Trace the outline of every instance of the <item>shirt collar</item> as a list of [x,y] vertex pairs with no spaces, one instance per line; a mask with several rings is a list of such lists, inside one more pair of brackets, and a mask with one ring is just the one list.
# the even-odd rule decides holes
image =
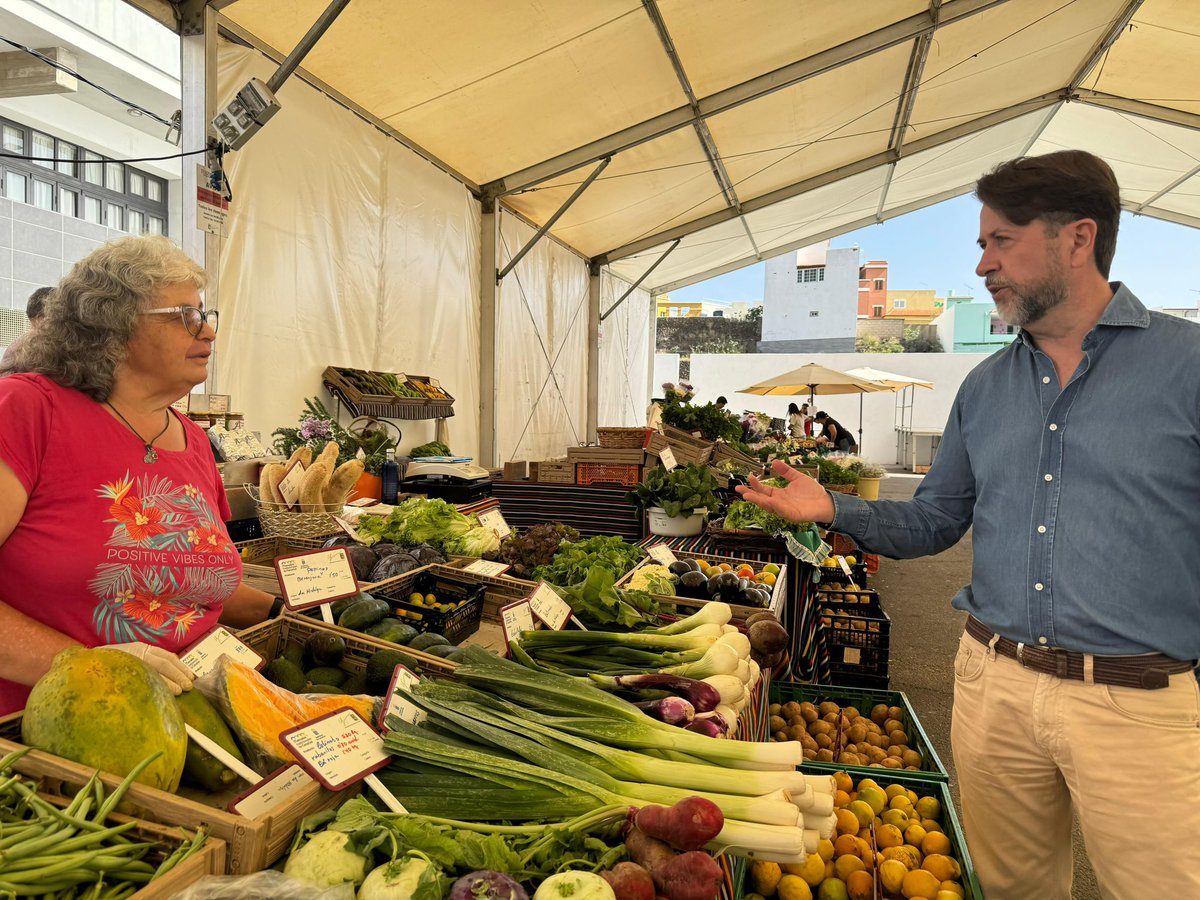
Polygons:
[[[1149,311],[1122,282],[1109,282],[1114,295],[1096,325],[1145,328],[1150,324]],[[1023,327],[1019,332],[1019,337],[1022,343],[1031,350],[1036,350],[1036,344]],[[1095,334],[1094,327],[1087,337]]]

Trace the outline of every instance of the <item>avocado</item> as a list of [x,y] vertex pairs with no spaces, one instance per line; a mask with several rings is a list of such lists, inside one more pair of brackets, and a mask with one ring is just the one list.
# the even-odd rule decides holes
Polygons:
[[329,684],[317,683],[313,683],[303,692],[307,693],[328,694],[343,694],[344,692],[341,687]]
[[368,597],[346,608],[337,619],[338,626],[357,631],[363,631],[367,628],[378,623],[390,614],[391,608],[387,601],[378,598]]
[[347,674],[339,668],[328,666],[323,666],[310,669],[306,674],[307,680],[314,685],[328,685],[340,688],[348,678]]
[[311,667],[329,666],[336,667],[342,660],[346,651],[346,643],[342,637],[330,632],[320,631],[311,635],[306,641],[304,647],[304,658],[307,665]]
[[372,696],[382,696],[387,690],[396,666],[402,664],[414,672],[418,672],[420,667],[416,658],[399,650],[383,649],[374,653],[368,661],[365,674],[366,692]]
[[364,672],[349,677],[343,684],[341,688],[342,693],[349,695],[361,695],[366,694],[366,680]]
[[425,649],[424,652],[447,660],[451,655],[459,652],[460,648],[452,644],[447,643],[443,644],[436,644]]
[[290,660],[284,657],[279,657],[269,662],[263,670],[263,675],[270,681],[286,690],[296,693],[302,692],[307,685],[308,681],[302,669]]
[[281,657],[298,667],[303,667],[304,663],[304,648],[302,645],[294,644],[289,646],[282,652]]
[[419,635],[407,644],[413,650],[427,651],[432,647],[441,644],[450,644],[449,640],[442,634],[435,632],[426,632]]
[[407,644],[418,635],[417,630],[407,623],[395,617],[388,617],[364,630],[365,634],[398,644]]

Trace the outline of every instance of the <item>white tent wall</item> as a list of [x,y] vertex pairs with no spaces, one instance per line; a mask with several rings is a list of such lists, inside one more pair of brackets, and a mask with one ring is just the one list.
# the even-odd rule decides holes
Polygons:
[[[808,394],[798,397],[739,394],[737,390],[813,362],[840,371],[866,366],[934,382],[932,389],[914,388],[909,393],[915,395],[911,425],[915,428],[942,429],[964,377],[990,354],[972,353],[874,354],[814,354],[692,354],[689,382],[696,391],[695,403],[708,403],[725,394],[730,410],[740,415],[745,409],[766,412],[783,419],[789,403],[808,400]],[[897,393],[885,392],[863,395],[862,454],[872,460],[888,465],[895,461],[896,439],[894,428]],[[859,425],[859,394],[817,395],[816,404],[858,436]],[[678,371],[678,356],[660,353],[656,361],[656,372],[663,375],[662,381],[671,381]]]
[[[501,462],[517,459],[536,460],[562,456],[564,448],[586,440],[588,274],[587,261],[555,241],[543,237],[502,281],[497,290],[496,366],[497,370],[497,459]],[[533,236],[536,231],[514,214],[501,214],[496,262],[501,270]]]
[[[226,160],[234,197],[219,264],[221,322],[216,384],[266,437],[276,427],[295,424],[306,396],[331,401],[321,385],[321,371],[330,364],[436,376],[456,399],[456,414],[449,422],[450,444],[458,452],[474,454],[478,449],[479,205],[462,185],[299,79],[290,79],[279,92],[283,110],[247,147]],[[222,42],[219,55],[219,96],[227,96],[253,76],[266,80],[275,67],[257,53]],[[433,438],[433,421],[398,422],[404,433],[401,450]],[[524,343],[517,334],[511,337],[514,353]]]
[[[598,425],[636,427],[644,424],[650,393],[649,377],[650,327],[655,308],[648,291],[638,288],[600,325],[600,367]],[[601,273],[601,312],[608,311],[630,285],[604,269]]]

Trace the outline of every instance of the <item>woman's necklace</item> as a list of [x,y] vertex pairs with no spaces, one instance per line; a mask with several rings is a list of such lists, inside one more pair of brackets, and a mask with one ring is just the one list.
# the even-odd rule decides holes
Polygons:
[[170,424],[170,410],[164,410],[165,420],[163,428],[149,441],[145,441],[140,434],[129,422],[107,399],[105,403],[137,438],[143,443],[146,451],[144,458],[144,463],[153,464],[158,460],[158,455],[153,445],[168,429]]

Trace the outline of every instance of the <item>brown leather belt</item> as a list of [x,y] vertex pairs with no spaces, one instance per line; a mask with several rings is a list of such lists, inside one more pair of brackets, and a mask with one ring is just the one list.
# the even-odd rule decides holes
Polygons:
[[[1092,679],[1095,683],[1152,690],[1168,687],[1170,675],[1193,670],[1197,664],[1193,661],[1180,661],[1159,652],[1128,656],[1092,656]],[[997,654],[1013,659],[1029,670],[1079,681],[1085,681],[1085,654],[1061,648],[1022,644],[1000,636],[994,644]],[[965,630],[968,635],[985,645],[991,645],[996,633],[973,616],[969,616]]]

